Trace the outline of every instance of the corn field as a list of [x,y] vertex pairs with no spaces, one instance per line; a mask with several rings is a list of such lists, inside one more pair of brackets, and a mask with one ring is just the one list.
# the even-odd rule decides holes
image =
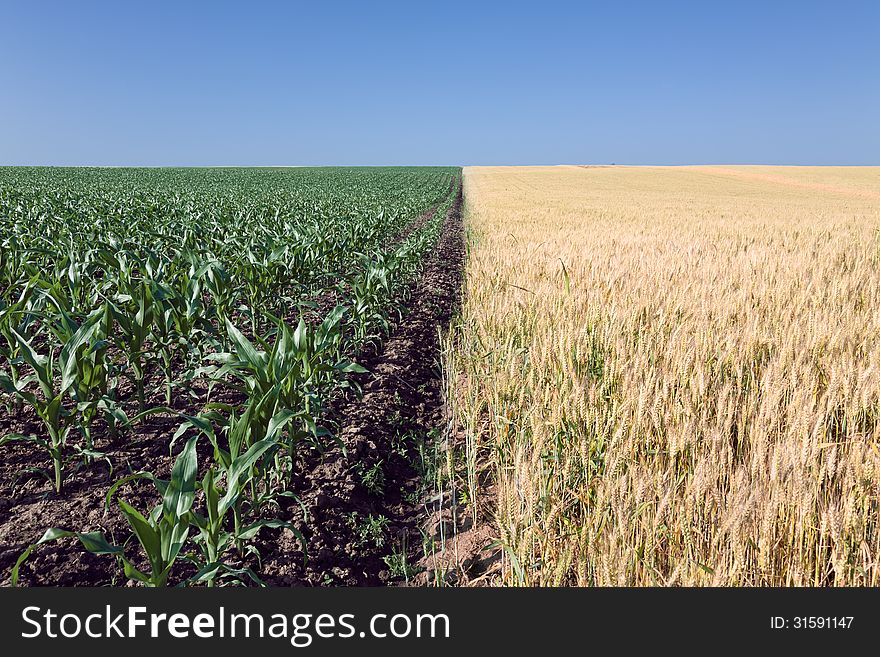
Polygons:
[[[386,336],[455,195],[460,173],[454,168],[307,169],[78,169],[0,168],[0,390],[4,413],[0,425],[0,453],[27,465],[10,481],[4,503],[11,518],[1,534],[6,554],[15,553],[8,580],[18,584],[47,543],[72,542],[118,566],[118,579],[153,586],[175,584],[261,583],[254,539],[264,530],[301,532],[276,514],[280,501],[294,496],[299,454],[304,450],[321,451],[339,440],[327,423],[327,404],[353,386],[352,376],[364,372],[356,357]],[[69,526],[30,528],[35,534],[23,542],[15,520],[17,498],[59,500],[78,492],[90,473],[108,471],[108,449],[119,450],[159,418],[161,430],[155,438],[174,459],[169,473],[152,470],[149,463],[110,465],[111,483],[97,493],[108,514],[126,520],[111,533]],[[145,486],[154,491],[149,506],[138,506],[128,494]],[[426,219],[417,231],[407,229],[419,215]]]

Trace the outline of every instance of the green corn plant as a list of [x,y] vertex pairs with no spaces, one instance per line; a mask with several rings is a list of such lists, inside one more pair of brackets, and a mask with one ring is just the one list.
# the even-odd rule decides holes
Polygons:
[[56,267],[56,277],[64,282],[64,293],[69,296],[71,305],[77,307],[87,307],[91,304],[95,289],[92,280],[91,250],[87,250],[78,252],[74,237],[70,235],[67,246],[68,253]]
[[342,319],[347,310],[345,306],[336,306],[316,329],[309,329],[302,318],[293,332],[283,321],[276,319],[277,329],[275,342],[270,346],[262,341],[263,350],[258,349],[227,319],[227,333],[235,351],[213,354],[210,359],[223,363],[215,376],[231,374],[242,383],[241,390],[258,403],[248,405],[247,411],[249,422],[255,426],[266,427],[280,413],[287,413],[287,422],[297,421],[288,431],[287,447],[292,469],[296,445],[301,439],[309,439],[321,448],[321,439],[331,434],[317,426],[316,417],[320,414],[322,398],[336,382],[339,374],[366,371],[354,362],[340,357],[341,347],[343,340]]
[[[255,475],[254,468],[259,460],[279,446],[271,437],[257,442],[243,454],[232,460],[220,460],[219,464],[208,468],[200,486],[205,496],[205,516],[193,512],[193,521],[199,532],[197,541],[203,552],[204,562],[192,581],[205,581],[209,587],[214,586],[218,574],[225,571],[237,576],[247,574],[253,581],[259,581],[259,577],[247,569],[230,569],[222,561],[223,554],[234,546],[240,549],[242,541],[253,538],[262,527],[286,527],[296,535],[305,548],[305,540],[301,533],[290,523],[271,519],[261,519],[242,527],[240,517],[232,533],[225,528],[229,512],[239,508],[238,503]],[[221,478],[225,478],[225,491],[220,484]]]
[[257,308],[261,307],[263,300],[272,290],[277,280],[274,269],[270,265],[267,258],[261,257],[253,249],[248,249],[244,256],[247,265],[242,269],[243,274],[242,278],[245,286],[248,301],[252,335],[257,335]]
[[203,340],[195,339],[210,332],[210,325],[207,321],[206,307],[203,298],[203,289],[202,280],[197,275],[196,267],[191,266],[184,276],[179,279],[174,293],[169,300],[173,330],[180,345],[196,352],[197,357],[201,357]]
[[104,271],[103,280],[101,286],[105,294],[109,296],[120,295],[125,296],[138,288],[140,280],[136,280],[137,272],[136,262],[137,256],[129,252],[126,248],[123,241],[114,235],[109,235],[105,239],[109,248],[98,248],[95,253],[96,264]]
[[[277,452],[282,443],[278,440],[298,414],[289,409],[283,409],[271,416],[265,412],[265,408],[275,408],[276,397],[270,393],[260,398],[250,397],[242,413],[230,405],[215,403],[208,405],[208,409],[198,416],[184,416],[184,421],[173,437],[172,442],[182,435],[190,428],[194,428],[209,439],[214,449],[214,462],[219,472],[226,476],[229,509],[223,511],[231,510],[233,519],[233,537],[236,548],[243,554],[243,521],[246,503],[253,509],[274,494],[267,469],[263,463]],[[218,434],[226,437],[225,443],[220,440]]]
[[203,299],[203,288],[194,265],[190,265],[188,269],[182,270],[173,278],[161,284],[155,281],[149,282],[153,304],[153,322],[151,334],[153,356],[163,372],[165,383],[165,405],[171,406],[173,389],[181,379],[176,379],[175,374],[179,367],[184,366],[183,379],[192,375],[201,361],[207,346],[216,347],[215,332],[208,319]]
[[156,354],[165,379],[165,402],[167,406],[171,405],[173,381],[173,360],[176,350],[180,343],[180,336],[176,332],[173,317],[173,305],[171,301],[175,296],[173,291],[156,283],[151,283],[151,295],[154,301],[154,306],[152,334]]
[[[12,365],[7,374],[11,382],[5,387],[13,388],[18,386],[18,365],[23,362],[19,355],[20,350],[19,343],[14,334],[27,333],[28,318],[33,316],[31,309],[31,296],[37,280],[32,278],[22,291],[17,300],[8,300],[0,299],[0,351],[0,362],[4,361]],[[11,393],[3,397],[12,402],[6,406],[10,412],[16,412],[23,407],[23,399],[18,395]]]
[[[79,371],[77,365],[103,317],[100,313],[95,313],[74,332],[63,346],[56,360],[55,349],[50,349],[47,355],[37,354],[31,343],[12,328],[11,333],[18,344],[22,360],[34,371],[32,375],[14,379],[5,372],[0,371],[0,390],[17,397],[32,408],[43,423],[48,433],[48,440],[32,435],[11,434],[0,439],[0,444],[15,440],[25,440],[38,445],[47,451],[52,459],[54,475],[49,479],[53,480],[56,493],[61,493],[63,482],[63,470],[68,437],[76,421],[76,414],[62,404],[68,392],[77,383]],[[40,394],[28,390],[34,382],[38,385]]]
[[203,265],[197,273],[196,278],[204,281],[204,288],[210,295],[213,301],[213,305],[216,316],[221,325],[227,320],[235,301],[236,291],[227,269],[219,261],[213,260]]
[[[197,468],[196,445],[197,439],[189,440],[175,462],[169,482],[162,481],[147,473],[142,476],[153,481],[162,495],[162,501],[146,517],[119,497],[117,504],[131,527],[150,563],[151,572],[146,574],[137,569],[126,559],[122,558],[126,576],[152,587],[165,586],[169,575],[189,535],[192,519],[190,511],[195,497]],[[124,478],[109,490],[106,499],[107,506],[119,485],[137,475]]]
[[[85,444],[84,453],[88,459],[96,455],[93,451],[92,424],[98,415],[102,414],[107,422],[111,438],[115,437],[120,423],[127,424],[128,420],[116,403],[116,388],[115,367],[107,355],[113,324],[113,317],[109,303],[103,303],[92,315],[83,326],[87,326],[84,342],[71,351],[67,358],[62,350],[63,368],[62,376],[70,383],[69,391],[76,403],[78,425],[83,435]],[[66,313],[62,313],[62,322],[51,325],[53,333],[67,346],[81,329]]]
[[123,478],[114,484],[108,492],[105,501],[108,508],[114,495],[120,486],[135,479],[148,479],[154,483],[163,500],[145,516],[122,499],[117,498],[117,505],[122,512],[150,565],[149,573],[141,572],[125,554],[124,547],[110,544],[100,532],[80,533],[55,528],[47,530],[41,539],[27,548],[18,559],[12,570],[11,581],[14,587],[18,583],[20,568],[36,547],[48,542],[67,537],[76,537],[87,551],[100,555],[110,554],[116,557],[128,578],[151,587],[164,587],[189,535],[192,523],[191,508],[195,497],[197,469],[196,437],[187,442],[173,467],[170,480],[162,480],[147,472],[136,473]]
[[135,387],[139,414],[145,410],[145,381],[146,371],[144,365],[144,358],[147,354],[146,345],[151,335],[155,313],[155,306],[151,290],[148,284],[142,282],[137,289],[137,298],[135,302],[137,310],[133,313],[126,312],[111,303],[111,311],[115,320],[119,333],[116,339],[117,346],[125,354],[130,372],[130,376]]
[[373,258],[360,254],[359,260],[363,269],[361,274],[351,283],[351,294],[354,302],[353,323],[356,343],[360,344],[369,340],[376,328],[385,333],[390,326],[384,311],[392,295],[392,275],[396,260],[394,252],[377,255]]
[[296,409],[301,408],[310,414],[318,398],[317,392],[325,388],[335,380],[335,373],[365,371],[353,362],[341,357],[343,341],[342,320],[348,309],[344,306],[336,306],[317,328],[311,329],[301,317],[295,330],[291,330],[281,319],[273,318],[277,328],[275,341],[271,346],[261,339],[262,350],[257,349],[232,323],[227,321],[227,334],[235,351],[210,355],[211,359],[223,363],[217,375],[231,374],[243,383],[243,391],[250,395],[263,395],[272,390],[277,390],[279,404],[286,408]]

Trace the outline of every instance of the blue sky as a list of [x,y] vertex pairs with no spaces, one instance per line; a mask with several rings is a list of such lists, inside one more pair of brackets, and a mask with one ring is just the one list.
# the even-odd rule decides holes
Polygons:
[[880,164],[880,2],[553,2],[160,2],[0,2],[0,164],[103,165],[283,165],[628,163],[635,164],[736,163],[815,164]]

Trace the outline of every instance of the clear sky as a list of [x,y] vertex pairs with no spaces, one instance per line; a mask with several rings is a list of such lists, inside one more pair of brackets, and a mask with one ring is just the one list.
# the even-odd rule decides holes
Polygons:
[[103,165],[249,165],[690,163],[880,164],[880,2],[741,1],[463,2],[221,2],[49,2],[0,0],[0,164]]

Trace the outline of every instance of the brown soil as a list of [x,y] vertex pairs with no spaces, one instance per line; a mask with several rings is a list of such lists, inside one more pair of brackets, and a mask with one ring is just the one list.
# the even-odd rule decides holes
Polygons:
[[[177,420],[157,416],[141,425],[136,435],[129,436],[112,445],[101,439],[94,446],[105,453],[106,460],[96,461],[87,467],[72,463],[66,474],[62,496],[56,496],[48,480],[35,472],[36,468],[51,469],[48,454],[30,443],[12,443],[3,448],[3,457],[0,462],[0,583],[9,584],[10,569],[20,554],[49,528],[55,527],[83,532],[102,531],[111,542],[124,540],[128,533],[126,523],[114,505],[105,510],[104,496],[111,484],[126,474],[139,470],[147,464],[152,471],[167,477],[173,463],[168,448],[168,437],[177,427]],[[118,571],[112,558],[92,555],[82,550],[74,539],[65,539],[37,550],[22,569],[22,585],[124,585],[126,578],[114,579]],[[144,512],[158,502],[158,496],[150,483],[136,482],[124,488],[123,499]],[[39,424],[16,424],[15,430],[39,435],[43,433]],[[3,425],[11,424],[10,418],[3,418]],[[210,452],[199,454],[203,462]],[[6,433],[5,425],[0,432]]]
[[[489,586],[499,577],[501,566],[501,550],[496,541],[497,535],[495,516],[497,487],[493,479],[494,464],[486,456],[475,464],[479,491],[478,504],[461,505],[454,497],[454,487],[466,489],[466,483],[460,474],[456,474],[454,485],[447,484],[443,494],[435,496],[425,502],[427,514],[422,530],[432,539],[421,555],[415,554],[420,572],[408,584],[416,586],[433,585],[469,586]],[[463,454],[465,437],[460,427],[451,425],[452,431],[447,438],[451,451]]]
[[[431,442],[445,427],[438,343],[438,331],[447,324],[459,301],[464,251],[460,192],[443,225],[439,241],[426,260],[421,278],[411,287],[410,302],[403,308],[402,317],[383,346],[358,358],[371,373],[355,377],[364,394],[336,399],[331,412],[332,423],[345,448],[303,452],[293,491],[300,499],[282,498],[281,509],[266,514],[293,522],[305,535],[308,545],[308,561],[292,531],[265,529],[254,544],[260,555],[249,555],[242,565],[251,565],[269,585],[378,585],[395,580],[384,557],[405,553],[413,564],[421,554],[421,523],[426,513],[420,498],[422,479],[418,471],[418,441]],[[111,484],[125,474],[145,468],[166,478],[173,462],[167,443],[179,423],[176,417],[150,416],[134,432],[110,443],[96,430],[96,446],[107,458],[83,468],[71,463],[61,497],[54,495],[48,481],[35,470],[51,466],[47,453],[30,443],[13,443],[3,447],[0,462],[0,583],[8,584],[10,569],[19,555],[49,527],[88,531],[102,530],[111,542],[123,542],[130,533],[115,505],[105,508],[104,495]],[[127,585],[126,579],[112,557],[90,555],[73,539],[65,539],[39,547],[22,568],[21,585]],[[12,413],[0,412],[0,435],[10,432],[44,434],[36,417],[25,409]],[[138,481],[123,488],[122,497],[144,512],[159,500],[152,483]],[[193,411],[202,401],[197,393],[191,400],[179,395],[181,410]],[[429,211],[414,221],[408,233],[423,228],[434,213]],[[190,565],[175,565],[173,582],[192,574]],[[211,457],[207,441],[200,442],[200,463]],[[373,532],[364,530],[373,519]],[[138,553],[132,542],[129,556]]]

